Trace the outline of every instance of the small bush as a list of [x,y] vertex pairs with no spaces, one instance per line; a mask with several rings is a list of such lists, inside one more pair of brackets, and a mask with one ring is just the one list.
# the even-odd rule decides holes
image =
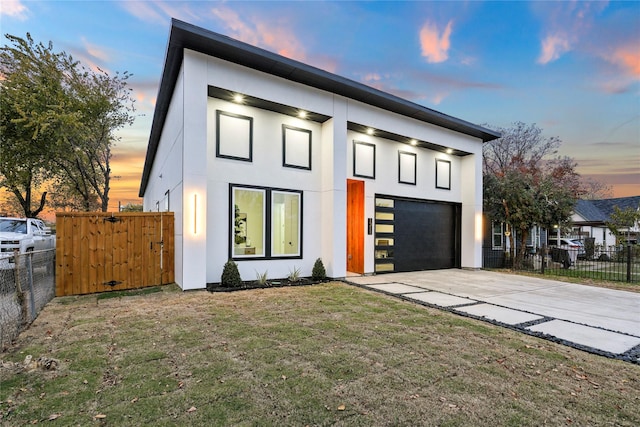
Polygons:
[[327,279],[326,278],[326,271],[322,261],[319,257],[315,262],[312,271],[312,279],[315,280],[319,281]]
[[221,286],[226,287],[242,287],[242,282],[241,277],[238,270],[237,265],[233,260],[230,260],[225,263],[221,279]]
[[257,284],[262,286],[269,285],[268,279],[268,271],[265,271],[265,272],[261,274],[256,271],[256,281],[255,281]]
[[293,271],[290,271],[290,273],[288,277],[288,280],[291,282],[296,282],[300,280],[301,279],[300,274],[300,269],[294,267]]

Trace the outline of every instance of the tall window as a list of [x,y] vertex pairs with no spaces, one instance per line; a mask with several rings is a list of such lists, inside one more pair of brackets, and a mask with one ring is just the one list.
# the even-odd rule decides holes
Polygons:
[[302,193],[297,191],[253,187],[235,186],[231,185],[231,255],[234,259],[257,258],[301,257],[302,227]]
[[503,247],[503,224],[501,223],[496,222],[492,222],[492,248],[495,249],[502,249]]
[[265,234],[265,190],[260,189],[238,188],[233,188],[232,214],[233,222],[232,226],[233,234],[233,256],[236,257],[240,256],[259,257],[265,256],[264,246]]
[[289,193],[278,191],[272,191],[272,198],[272,256],[295,256],[300,254],[299,242],[300,228],[300,193]]

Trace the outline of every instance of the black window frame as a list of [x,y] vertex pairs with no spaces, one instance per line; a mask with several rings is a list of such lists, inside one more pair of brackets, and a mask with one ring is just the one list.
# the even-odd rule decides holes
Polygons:
[[[291,126],[292,125],[282,124],[282,134],[283,132],[282,141],[283,141],[282,150],[283,156],[282,161],[283,167],[292,168],[302,170],[312,170],[312,130],[302,128]],[[308,134],[308,166],[297,165],[292,163],[287,163],[286,150],[286,138],[287,130],[291,130]]]
[[[282,188],[230,183],[229,185],[228,222],[228,258],[237,262],[250,261],[273,260],[299,259],[303,259],[304,227],[304,194],[303,190],[299,190]],[[258,190],[264,191],[265,196],[264,223],[265,228],[264,233],[264,256],[249,256],[239,257],[234,254],[234,231],[231,219],[235,213],[235,209],[233,201],[233,192],[235,188],[241,189]],[[299,194],[300,199],[299,218],[300,225],[299,242],[299,255],[272,255],[272,192]]]
[[[216,110],[216,157],[221,158],[242,161],[248,162],[252,162],[253,156],[253,117],[228,112],[221,110]],[[221,153],[220,128],[221,130],[220,122],[220,118],[222,115],[239,119],[247,120],[249,123],[249,157],[242,157],[230,155],[225,154]]]

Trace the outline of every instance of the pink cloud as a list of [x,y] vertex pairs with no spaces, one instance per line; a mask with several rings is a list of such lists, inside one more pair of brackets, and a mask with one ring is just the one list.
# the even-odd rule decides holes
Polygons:
[[626,74],[632,77],[640,78],[640,40],[634,40],[635,45],[628,45],[615,48],[612,54],[606,59],[622,68]]
[[86,53],[92,57],[101,61],[105,61],[105,62],[109,60],[109,56],[106,50],[98,46],[87,41],[83,36],[81,39],[85,48]]
[[29,10],[20,0],[2,0],[2,7],[0,7],[0,15],[9,16],[23,21],[27,19]]
[[253,45],[266,48],[286,57],[298,60],[304,60],[306,56],[304,49],[302,45],[292,30],[283,25],[274,25],[260,20],[254,17],[242,17],[235,11],[225,7],[217,7],[211,11],[217,18],[223,22],[232,33],[232,37]]
[[563,2],[533,2],[532,6],[543,21],[544,32],[541,41],[541,51],[537,63],[546,64],[556,60],[566,53],[574,49],[581,39],[588,35],[592,27],[596,16],[608,6],[607,2],[586,2],[567,1]]
[[448,58],[448,51],[450,47],[450,38],[452,30],[453,21],[449,21],[442,33],[439,32],[437,26],[431,22],[426,22],[421,29],[419,34],[422,51],[422,55],[426,58],[428,63],[438,63],[446,61]]
[[555,60],[571,49],[571,44],[569,40],[565,35],[559,34],[555,34],[551,35],[547,35],[542,41],[542,52],[538,58],[537,62],[541,64],[546,64]]

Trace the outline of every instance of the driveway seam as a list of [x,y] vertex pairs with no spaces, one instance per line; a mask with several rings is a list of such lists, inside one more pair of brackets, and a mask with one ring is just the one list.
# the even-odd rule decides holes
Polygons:
[[[394,297],[409,302],[427,307],[449,312],[461,316],[478,320],[546,340],[594,354],[640,365],[640,345],[621,353],[615,353],[566,340],[558,337],[541,332],[528,329],[529,327],[555,320],[570,323],[604,331],[636,338],[640,338],[639,336],[573,321],[546,316],[525,310],[518,309],[471,298],[398,281],[365,285],[343,279],[347,284]],[[426,292],[433,292],[470,300],[469,304],[460,304],[453,306],[442,306],[405,296],[419,292],[403,293],[395,293],[371,287],[371,285],[386,284],[400,284],[408,286],[419,287]],[[535,320],[515,325],[457,310],[456,308],[471,306],[478,304],[485,304],[541,317]]]

